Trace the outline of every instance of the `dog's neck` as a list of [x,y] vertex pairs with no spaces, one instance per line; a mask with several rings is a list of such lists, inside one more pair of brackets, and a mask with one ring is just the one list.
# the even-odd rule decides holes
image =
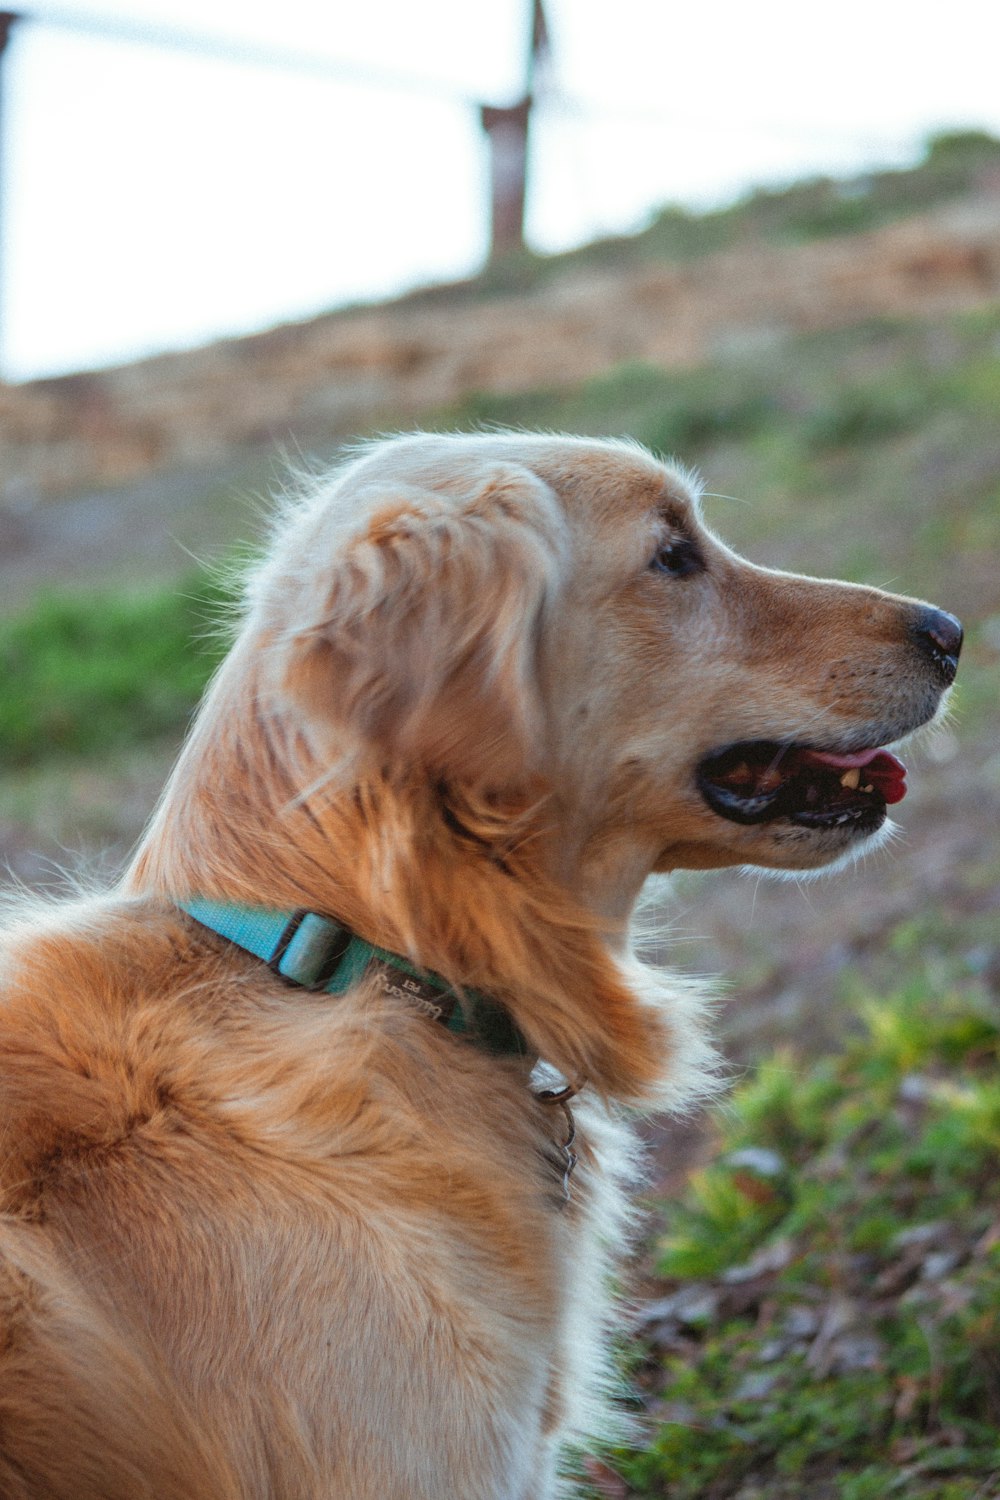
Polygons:
[[[241,641],[224,664],[204,704],[125,880],[127,889],[178,898],[196,893],[249,906],[314,910],[332,913],[353,930],[364,933],[372,914],[361,897],[360,846],[352,847],[348,835],[350,803],[320,787],[321,773],[304,742],[279,716],[256,713],[257,686],[251,650]],[[379,939],[388,947],[391,934],[383,929]]]
[[[253,906],[316,911],[334,917],[362,937],[459,986],[490,994],[507,1007],[535,1050],[569,1077],[588,1076],[609,1093],[635,1097],[662,1070],[664,1042],[653,1016],[636,999],[612,955],[608,922],[587,909],[551,871],[549,846],[554,836],[541,817],[532,829],[530,801],[493,812],[495,840],[469,837],[470,808],[445,817],[439,789],[423,778],[404,783],[376,774],[333,787],[303,733],[280,714],[258,712],[253,643],[244,641],[225,663],[124,882],[126,891],[178,900],[195,895]],[[517,831],[502,849],[499,828],[505,823]]]

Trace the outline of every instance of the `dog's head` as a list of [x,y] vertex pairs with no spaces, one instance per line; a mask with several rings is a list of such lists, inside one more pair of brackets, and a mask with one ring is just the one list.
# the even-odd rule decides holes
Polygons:
[[366,760],[439,783],[499,794],[542,788],[555,873],[597,901],[602,880],[635,888],[650,870],[746,864],[795,869],[819,867],[872,842],[904,788],[902,766],[885,747],[934,717],[954,676],[961,635],[957,621],[925,604],[862,586],[816,580],[759,568],[737,556],[705,529],[691,479],[632,445],[577,439],[499,435],[401,438],[369,450],[298,514],[257,586],[257,604],[271,643],[272,681],[279,703],[304,718],[321,762]]

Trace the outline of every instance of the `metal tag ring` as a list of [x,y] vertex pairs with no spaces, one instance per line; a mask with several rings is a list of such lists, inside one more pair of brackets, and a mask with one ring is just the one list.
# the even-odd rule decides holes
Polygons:
[[535,1095],[536,1099],[547,1104],[565,1104],[579,1094],[587,1080],[582,1078],[574,1083],[568,1083],[559,1089],[547,1089],[539,1090]]

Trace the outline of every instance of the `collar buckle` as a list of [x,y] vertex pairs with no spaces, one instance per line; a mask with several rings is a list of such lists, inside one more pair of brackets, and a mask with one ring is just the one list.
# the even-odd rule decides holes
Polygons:
[[338,923],[309,910],[299,909],[292,913],[266,962],[273,973],[285,980],[308,989],[323,989],[333,977],[349,945],[351,934]]

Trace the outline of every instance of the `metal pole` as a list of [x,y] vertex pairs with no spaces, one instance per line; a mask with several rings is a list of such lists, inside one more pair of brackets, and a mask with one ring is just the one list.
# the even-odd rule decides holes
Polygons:
[[528,124],[531,102],[528,97],[512,106],[506,107],[481,106],[480,119],[489,141],[491,174],[491,228],[490,259],[494,260],[525,249],[523,235],[527,166]]
[[[7,11],[0,11],[0,167],[2,167],[4,138],[3,133],[3,92],[2,87],[3,73],[2,69],[3,57],[14,25],[21,17],[19,13]],[[4,219],[3,215],[4,201],[4,183],[0,173],[0,340],[2,340],[3,324],[3,310],[2,295],[3,281]]]

